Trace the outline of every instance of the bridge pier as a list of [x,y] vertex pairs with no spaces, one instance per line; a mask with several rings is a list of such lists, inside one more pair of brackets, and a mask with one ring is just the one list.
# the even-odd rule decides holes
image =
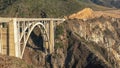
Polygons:
[[0,38],[1,43],[0,41],[1,49],[1,53],[5,55],[9,55],[7,53],[8,46],[7,48],[7,42],[8,40],[7,39],[8,35],[7,37],[8,32],[7,31],[8,29],[6,25],[8,24],[5,23],[0,23],[1,27],[0,31],[1,29],[0,34],[1,37]]
[[54,50],[54,24],[52,19],[50,22],[50,28],[49,32],[50,30],[49,37],[50,45],[49,46],[50,52],[51,54]]
[[9,20],[11,21],[8,23],[8,38],[7,36],[8,41],[7,44],[8,42],[7,46],[10,48],[6,51],[8,51],[10,56],[15,56],[15,42],[14,44],[15,40],[14,38],[15,38],[14,34],[15,36],[14,29],[15,31],[14,26],[13,20]]
[[19,27],[17,23],[16,19],[12,19],[8,24],[8,38],[7,36],[8,42],[7,41],[8,44],[7,45],[8,49],[9,50],[7,50],[9,55],[12,56],[14,56],[19,57],[20,55],[20,49],[19,36],[19,32],[18,34],[19,30],[18,27]]
[[13,23],[14,29],[13,28],[14,32],[14,49],[15,47],[14,52],[15,50],[14,54],[17,58],[18,57],[21,55],[20,52],[20,44],[19,40],[20,36],[20,29],[19,31],[20,27],[18,24],[19,24],[16,19],[13,19]]

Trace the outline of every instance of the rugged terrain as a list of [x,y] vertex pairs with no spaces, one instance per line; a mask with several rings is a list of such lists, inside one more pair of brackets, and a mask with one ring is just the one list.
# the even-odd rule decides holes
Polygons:
[[[3,59],[3,55],[1,58],[2,63],[1,67],[5,66],[6,64],[9,68],[12,64],[13,65],[17,68],[18,68],[17,66],[25,68],[25,67],[32,68],[118,68],[120,67],[120,63],[119,52],[120,54],[119,43],[120,39],[119,38],[120,19],[107,16],[107,17],[102,16],[100,17],[85,20],[83,19],[70,19],[66,20],[63,24],[61,24],[56,28],[55,35],[56,33],[55,40],[55,52],[51,54],[49,54],[45,53],[44,48],[40,39],[42,39],[39,29],[35,28],[29,39],[25,52],[23,60],[21,60],[13,58],[15,60],[11,60],[11,58],[9,57],[4,57],[6,60]],[[24,60],[25,62],[22,61]],[[14,62],[16,63],[11,63]],[[3,60],[5,61],[2,61]],[[15,62],[16,61],[18,62]]]
[[[88,16],[85,18],[80,19],[75,17],[75,18],[70,19],[69,17],[64,23],[57,26],[55,33],[55,52],[51,54],[46,54],[42,48],[41,50],[42,45],[36,44],[38,41],[40,42],[40,37],[38,29],[36,29],[32,32],[34,33],[29,40],[28,47],[27,47],[24,55],[24,59],[27,63],[32,64],[38,67],[53,68],[92,68],[119,68],[120,66],[120,60],[119,55],[120,51],[119,42],[120,41],[119,37],[120,31],[119,33],[120,23],[120,18],[113,17],[113,16],[102,15],[96,17],[96,16],[92,18],[87,18]],[[37,41],[32,41],[32,39],[36,40]],[[39,37],[39,39],[37,38],[37,37]],[[91,10],[94,12],[92,9]],[[36,37],[36,38],[32,38],[35,37]],[[81,12],[83,12],[82,10]],[[37,48],[39,49],[36,49]]]
[[110,8],[98,5],[94,3],[89,0],[46,0],[48,1],[44,0],[33,0],[35,1],[31,0],[0,0],[0,16],[5,17],[35,17],[33,18],[43,17],[42,14],[45,13],[45,17],[62,17],[67,16],[80,10],[87,7],[97,10],[105,10],[112,9],[114,8]]
[[[115,8],[119,8],[118,6],[112,5],[108,2],[107,1],[109,0],[51,0],[46,0],[48,1],[42,0],[34,0],[34,3],[33,0],[0,0],[0,16],[5,17],[36,17],[34,18],[41,17],[61,17],[65,16],[66,20],[66,21],[58,26],[55,30],[55,52],[51,54],[47,53],[43,45],[43,39],[41,35],[40,30],[36,27],[32,33],[27,44],[24,55],[23,60],[22,60],[18,58],[6,56],[0,56],[0,68],[119,68],[120,66],[120,55],[119,57],[120,51],[120,46],[119,48],[120,42],[119,44],[120,38],[120,10],[119,10]],[[81,11],[78,11],[86,7],[90,7],[94,9],[87,8]],[[45,16],[41,16],[43,15],[40,13],[45,13]],[[114,1],[116,0],[110,0],[111,1],[109,2]],[[112,7],[113,8],[108,8],[108,7]],[[118,0],[119,1],[115,3],[117,3],[120,1]]]
[[102,16],[106,17],[110,16],[108,17],[119,18],[120,18],[120,10],[119,9],[117,10],[113,10],[99,11],[95,11],[90,8],[87,8],[83,9],[83,10],[73,14],[65,18],[76,19],[74,18],[79,19],[85,19],[83,20],[87,19],[85,20],[90,19],[97,18]]
[[33,65],[29,65],[31,64],[26,63],[22,60],[18,58],[14,57],[7,56],[3,55],[0,54],[0,68],[34,68],[36,66]]

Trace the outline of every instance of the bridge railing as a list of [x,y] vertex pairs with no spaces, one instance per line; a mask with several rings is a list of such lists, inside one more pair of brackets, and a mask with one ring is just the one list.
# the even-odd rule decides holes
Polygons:
[[61,20],[65,21],[65,19],[63,18],[0,18],[0,22],[9,22],[11,20],[16,19],[18,21],[38,21],[43,20],[48,21],[46,20],[50,21],[49,20],[57,21],[61,21]]

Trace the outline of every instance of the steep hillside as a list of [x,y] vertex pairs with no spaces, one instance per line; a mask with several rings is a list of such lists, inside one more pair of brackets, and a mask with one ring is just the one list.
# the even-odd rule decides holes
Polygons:
[[0,68],[37,68],[35,66],[25,63],[24,61],[18,58],[14,57],[7,56],[3,55],[0,54]]
[[120,8],[120,3],[119,5],[120,1],[120,0],[89,0],[96,4],[108,7],[116,8]]
[[[2,62],[0,66],[3,68],[4,68],[3,66],[11,68],[13,68],[13,66],[15,66],[14,68],[25,68],[29,67],[27,68],[33,67],[30,65],[33,65],[37,67],[38,68],[119,68],[120,66],[120,48],[119,44],[120,38],[120,19],[107,16],[108,17],[101,16],[101,17],[84,20],[82,19],[69,19],[67,20],[63,23],[58,26],[57,27],[55,31],[55,50],[52,54],[48,54],[44,52],[44,49],[42,44],[40,32],[38,28],[35,28],[30,37],[26,48],[25,51],[23,60],[18,59],[14,58],[10,59],[10,57],[0,56],[0,61]],[[35,68],[34,66],[33,68]]]
[[88,19],[97,18],[103,16],[105,17],[108,16],[116,18],[120,18],[120,10],[110,10],[100,11],[96,11],[90,8],[86,8],[76,13],[72,14],[69,16],[68,17],[68,18],[73,19],[77,18],[78,19],[82,19],[87,20]]
[[[0,0],[0,16],[7,17],[36,17],[34,18],[39,17],[61,17],[66,16],[70,14],[78,11],[86,7],[88,7],[92,8],[96,10],[103,10],[110,9],[108,8],[94,4],[87,0],[46,0],[48,1],[44,0],[33,0],[35,1],[31,0]],[[42,16],[43,15],[45,16]]]
[[[0,68],[51,68],[119,68],[120,66],[120,38],[120,18],[119,13],[120,15],[120,10],[110,10],[109,12],[108,9],[112,9],[110,8],[104,7],[104,6],[113,7],[113,5],[111,6],[111,2],[109,5],[109,1],[114,1],[112,0],[84,0],[0,0],[0,16],[5,17],[56,17],[62,17],[66,16],[66,21],[63,23],[57,26],[55,30],[55,43],[54,47],[55,51],[51,54],[47,53],[43,45],[43,37],[41,36],[40,29],[38,29],[38,27],[35,28],[29,38],[25,52],[22,60],[18,58],[6,56],[0,56]],[[89,8],[83,9],[86,7],[91,7]],[[108,10],[103,12],[102,10]],[[95,11],[96,10],[100,10],[102,11]],[[78,11],[82,9],[82,11]]]
[[[120,66],[120,48],[119,44],[120,38],[120,19],[108,16],[100,16],[100,17],[88,19],[84,20],[85,19],[69,19],[67,20],[63,23],[58,26],[57,27],[55,31],[55,52],[51,54],[46,54],[42,48],[41,50],[42,46],[38,43],[40,43],[40,40],[37,38],[40,38],[39,32],[36,28],[35,30],[35,34],[32,34],[30,38],[27,46],[25,52],[23,61],[24,59],[27,63],[32,64],[38,67],[40,66],[44,68],[44,67],[47,68],[119,68]],[[37,35],[37,36],[35,35],[36,33]],[[37,42],[37,45],[34,44],[36,44]],[[36,42],[35,40],[36,38]]]
[[[90,60],[88,60],[88,62],[91,62],[90,60],[92,60],[92,63],[90,63],[90,66],[88,66],[88,68],[97,68],[100,67],[100,68],[119,68],[120,67],[120,58],[119,58],[120,57],[120,48],[119,47],[120,36],[119,35],[120,33],[119,33],[119,26],[120,26],[119,22],[120,23],[120,19],[119,18],[103,17],[103,16],[97,18],[88,19],[84,21],[84,20],[81,19],[78,20],[78,19],[73,19],[66,21],[66,26],[65,27],[67,27],[69,33],[71,36],[67,38],[71,38],[73,34],[73,35],[76,36],[76,38],[78,38],[80,42],[81,41],[81,43],[78,44],[78,46],[76,42],[73,42],[73,39],[71,39],[72,41],[68,43],[70,47],[68,50],[70,49],[71,50],[73,46],[74,50],[71,51],[73,55],[71,55],[71,53],[70,54],[71,56],[72,56],[72,58],[70,57],[72,60],[69,61],[69,64],[67,64],[71,66],[73,64],[74,67],[74,64],[77,64],[75,66],[80,66],[80,64],[79,64],[80,62],[79,61],[78,58],[80,58],[81,57],[81,55],[85,55],[86,53],[83,53],[87,51],[82,52],[83,54],[81,54],[81,53],[78,48],[79,48],[79,45],[82,43],[82,44],[85,44],[86,47],[85,48],[83,48],[83,50],[88,49],[89,51],[92,52],[96,57],[99,58],[99,61],[102,61],[102,63],[99,63],[100,65],[104,67],[101,67],[99,65],[94,65],[94,61],[96,59],[92,60],[92,58]],[[107,65],[111,67],[105,67]],[[98,63],[96,60],[95,63]],[[74,43],[74,45],[71,44]],[[91,67],[91,64],[93,67]],[[80,56],[78,56],[79,54]],[[75,60],[77,58],[77,60]],[[82,50],[82,49],[79,49]],[[103,64],[103,65],[100,64]],[[82,48],[80,47],[80,48]],[[74,55],[74,57],[73,56]],[[85,64],[83,63],[83,64]],[[94,67],[94,66],[96,66]],[[78,51],[77,51],[78,50]],[[68,52],[69,53],[69,52]],[[80,53],[79,53],[80,52]],[[85,57],[84,57],[85,58]],[[113,58],[114,57],[114,58]],[[83,60],[82,60],[83,61]],[[78,63],[77,63],[78,62]],[[98,66],[98,67],[97,66]],[[84,67],[83,68],[84,68]]]

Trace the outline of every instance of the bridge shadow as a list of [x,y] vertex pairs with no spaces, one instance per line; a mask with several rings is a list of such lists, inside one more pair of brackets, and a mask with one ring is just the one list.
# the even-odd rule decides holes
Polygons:
[[31,49],[35,50],[39,50],[44,52],[45,48],[44,50],[43,42],[43,38],[41,34],[38,35],[38,36],[32,31],[32,32],[30,36],[31,41],[32,39],[32,44],[29,44],[28,42],[27,47],[33,48]]

